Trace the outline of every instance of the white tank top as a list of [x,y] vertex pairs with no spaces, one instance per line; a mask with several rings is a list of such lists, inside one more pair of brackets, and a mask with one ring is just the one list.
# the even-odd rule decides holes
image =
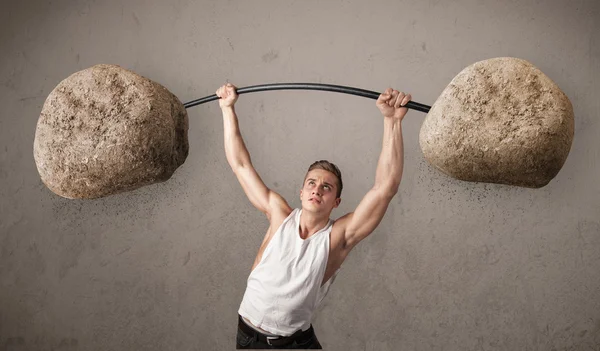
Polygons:
[[310,326],[313,313],[326,295],[339,270],[321,287],[328,260],[330,241],[330,233],[334,222],[330,219],[325,227],[306,239],[302,239],[299,234],[299,228],[301,209],[294,209],[274,234],[264,251],[261,260],[248,277],[246,290],[238,312],[243,317],[250,321],[253,325],[271,333],[284,336],[289,336],[299,329],[307,330]]

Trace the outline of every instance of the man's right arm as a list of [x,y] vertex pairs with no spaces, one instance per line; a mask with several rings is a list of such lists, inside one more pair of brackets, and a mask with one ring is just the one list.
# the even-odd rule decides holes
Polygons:
[[291,209],[285,200],[277,193],[269,189],[264,183],[251,163],[250,155],[242,138],[237,117],[234,106],[237,99],[237,95],[234,85],[228,84],[218,89],[216,94],[221,98],[219,102],[222,111],[224,124],[224,141],[225,151],[228,162],[251,203],[271,220],[272,214],[290,213]]

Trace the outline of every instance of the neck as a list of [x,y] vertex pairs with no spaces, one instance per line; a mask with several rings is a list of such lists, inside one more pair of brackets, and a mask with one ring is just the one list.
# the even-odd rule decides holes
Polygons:
[[302,238],[306,238],[310,236],[323,228],[328,224],[329,220],[329,216],[326,214],[323,215],[302,210],[300,217],[299,233]]

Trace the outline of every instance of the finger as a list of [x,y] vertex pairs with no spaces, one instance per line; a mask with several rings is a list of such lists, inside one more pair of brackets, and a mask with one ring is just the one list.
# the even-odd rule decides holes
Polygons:
[[391,97],[392,90],[391,88],[387,88],[383,93],[381,93],[378,99],[380,102],[384,102],[384,103],[388,101]]
[[405,96],[402,101],[402,106],[406,105],[410,100],[411,102],[412,96],[409,94],[405,95]]
[[392,97],[393,91],[393,89],[389,88],[388,88],[384,91],[383,95],[384,94],[388,99]]
[[399,92],[399,93],[396,99],[394,106],[395,108],[399,108],[400,107],[403,100],[405,96],[404,92]]
[[395,104],[399,93],[397,90],[393,90],[391,96],[391,97],[387,102],[390,107],[394,107]]

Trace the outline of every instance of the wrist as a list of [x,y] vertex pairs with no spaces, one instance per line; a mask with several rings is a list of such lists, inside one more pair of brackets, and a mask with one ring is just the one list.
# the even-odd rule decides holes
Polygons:
[[395,122],[399,123],[404,119],[402,118],[401,118],[393,116],[384,116],[384,122],[389,123],[395,123]]
[[393,129],[402,129],[402,119],[394,117],[385,117],[384,120],[384,127],[387,126]]
[[225,112],[233,112],[235,111],[234,106],[235,105],[230,105],[232,106],[220,106],[222,111]]

